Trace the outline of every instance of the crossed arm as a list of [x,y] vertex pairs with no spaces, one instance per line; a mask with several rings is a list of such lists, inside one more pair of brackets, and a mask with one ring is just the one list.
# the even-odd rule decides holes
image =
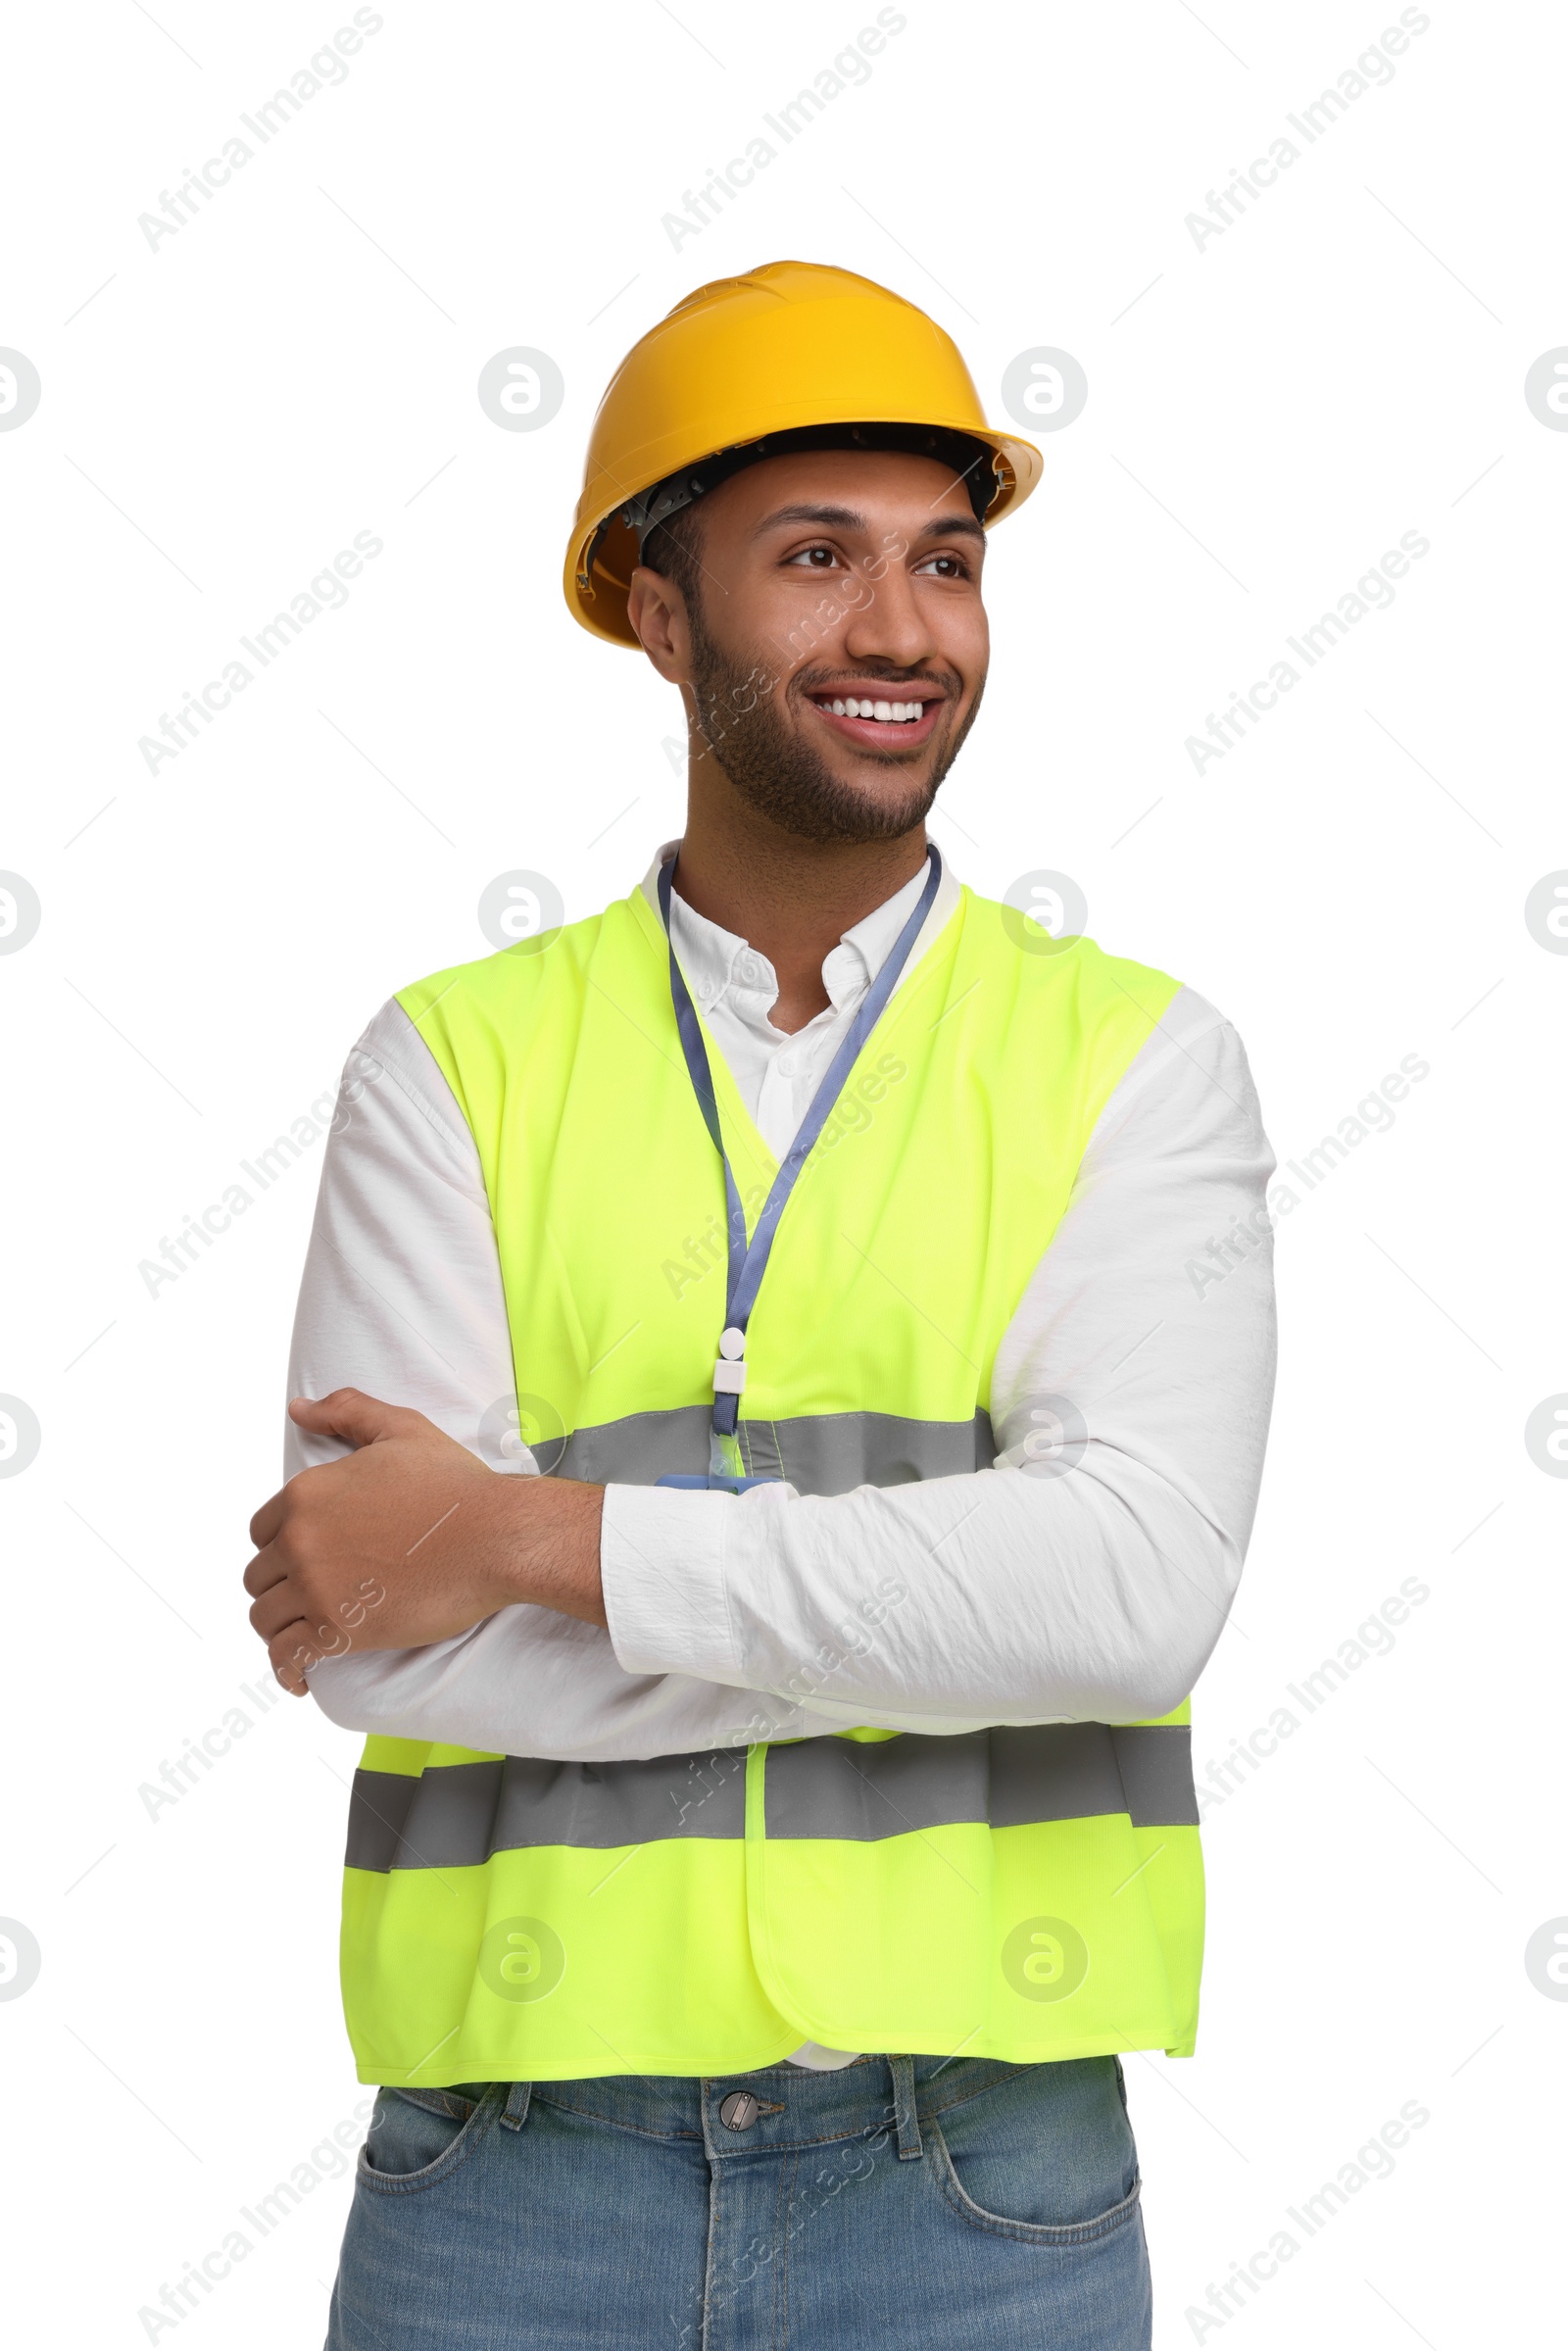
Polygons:
[[454,1638],[507,1607],[529,1602],[601,1626],[606,1625],[599,1560],[603,1488],[578,1482],[502,1477],[417,1411],[391,1405],[347,1387],[318,1400],[293,1398],[289,1417],[303,1432],[345,1441],[357,1448],[341,1459],[299,1472],[253,1516],[249,1532],[258,1551],[244,1573],[245,1589],[255,1596],[249,1621],[268,1646],[275,1677],[293,1695],[308,1695],[307,1670],[350,1648],[410,1650]]
[[[1005,1722],[1143,1719],[1167,1711],[1191,1687],[1222,1630],[1251,1529],[1273,1385],[1274,1318],[1264,1190],[1273,1165],[1240,1042],[1212,1008],[1183,989],[1102,1115],[1066,1214],[998,1349],[991,1385],[998,1469],[824,1498],[765,1485],[741,1497],[498,1473],[480,1458],[481,1432],[515,1403],[507,1312],[477,1154],[439,1070],[396,1004],[370,1024],[343,1128],[330,1139],[297,1322],[291,1384],[320,1400],[290,1405],[288,1483],[256,1516],[246,1583],[280,1679],[347,1728],[489,1751],[599,1762],[853,1727],[956,1732]],[[1041,1394],[1073,1398],[1088,1430],[1072,1474],[1039,1479],[1017,1469]]]

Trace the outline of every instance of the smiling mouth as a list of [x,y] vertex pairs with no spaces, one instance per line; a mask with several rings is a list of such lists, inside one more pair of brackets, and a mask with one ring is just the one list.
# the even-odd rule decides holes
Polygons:
[[806,697],[815,711],[838,735],[868,748],[905,750],[920,747],[933,733],[945,697],[927,689],[915,694],[834,692],[826,689]]

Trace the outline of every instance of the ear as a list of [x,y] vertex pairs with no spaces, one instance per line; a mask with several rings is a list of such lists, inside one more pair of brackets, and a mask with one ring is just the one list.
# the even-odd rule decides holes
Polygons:
[[641,563],[634,569],[628,592],[627,610],[629,622],[657,672],[668,682],[684,686],[690,679],[690,632],[684,600],[672,580]]

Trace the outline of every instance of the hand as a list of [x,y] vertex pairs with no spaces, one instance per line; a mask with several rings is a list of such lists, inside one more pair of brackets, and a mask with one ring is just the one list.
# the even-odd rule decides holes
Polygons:
[[576,1482],[496,1473],[422,1415],[345,1388],[318,1401],[295,1398],[288,1411],[302,1429],[345,1439],[357,1448],[351,1455],[299,1473],[256,1513],[248,1530],[258,1551],[244,1573],[252,1626],[268,1645],[275,1677],[292,1694],[306,1695],[308,1671],[323,1659],[353,1649],[403,1649],[450,1639],[509,1605],[532,1601],[604,1625],[599,1572],[599,1526],[604,1489]]

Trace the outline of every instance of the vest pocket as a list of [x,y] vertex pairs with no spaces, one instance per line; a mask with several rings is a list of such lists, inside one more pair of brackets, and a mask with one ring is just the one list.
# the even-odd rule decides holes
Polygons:
[[367,2140],[357,2167],[357,2183],[380,2193],[416,2192],[438,2183],[461,2166],[500,2116],[508,2093],[507,2083],[482,2085],[482,2095],[475,2100],[459,2091],[382,2086],[378,2091]]

